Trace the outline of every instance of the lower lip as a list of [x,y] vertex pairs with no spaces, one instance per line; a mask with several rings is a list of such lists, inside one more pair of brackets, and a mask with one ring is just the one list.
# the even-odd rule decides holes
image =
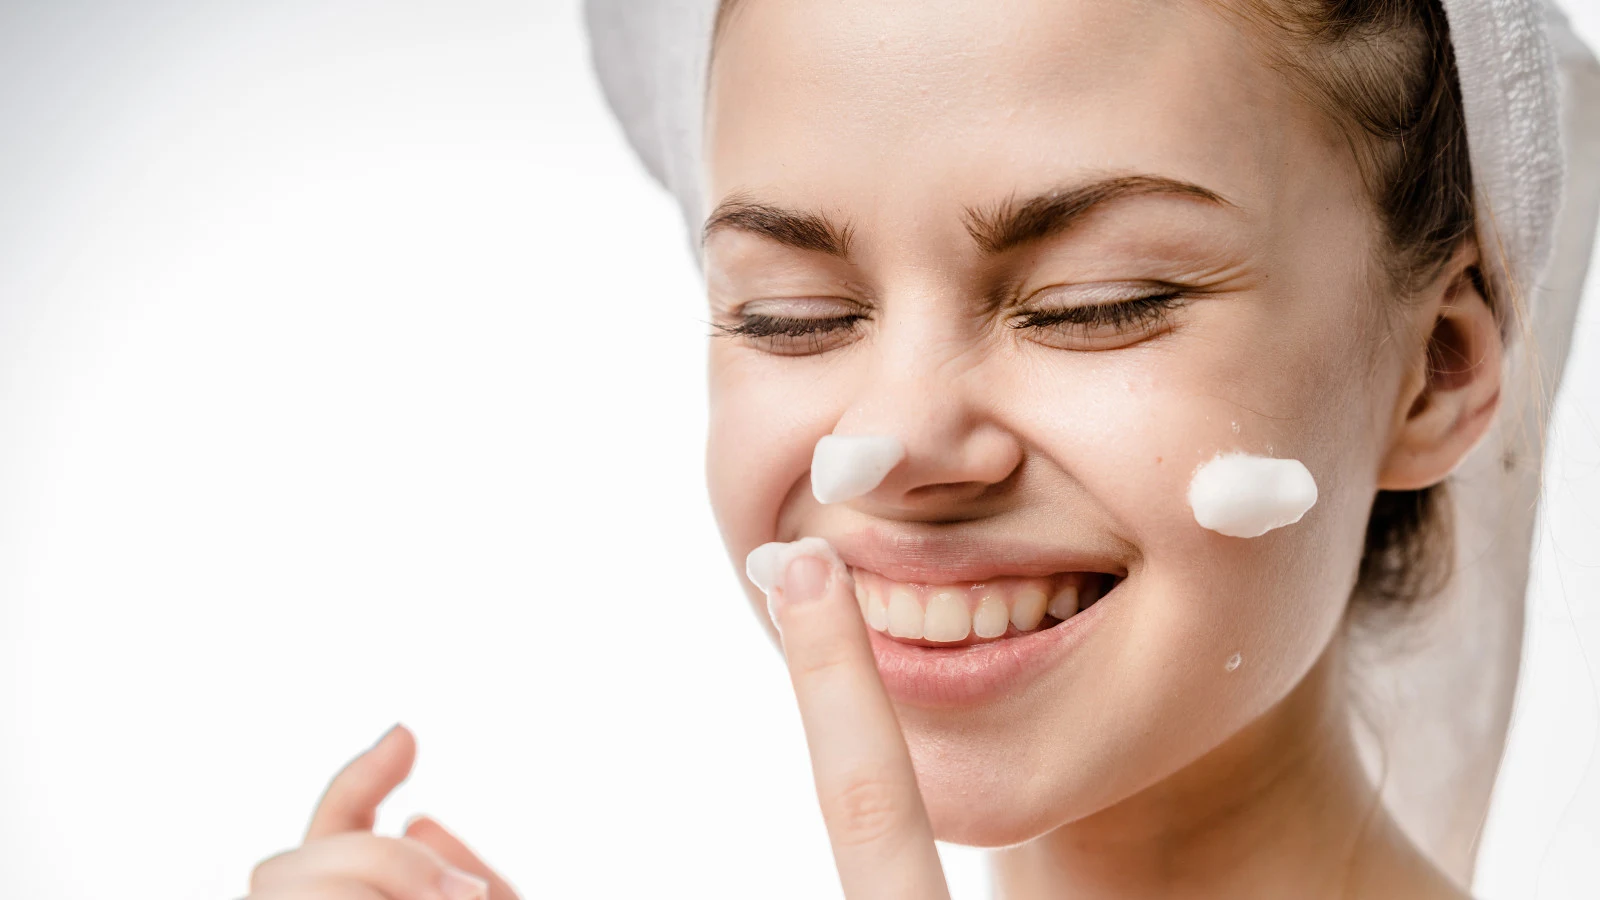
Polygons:
[[1051,628],[1000,640],[948,648],[918,646],[899,642],[874,629],[868,629],[880,676],[891,700],[913,706],[939,708],[969,706],[989,702],[1020,691],[1067,656],[1084,641],[1116,589],[1078,613]]

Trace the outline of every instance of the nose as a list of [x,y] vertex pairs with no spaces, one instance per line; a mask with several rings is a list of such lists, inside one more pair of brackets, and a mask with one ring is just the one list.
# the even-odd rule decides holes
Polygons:
[[905,352],[884,357],[834,428],[834,434],[885,435],[900,439],[905,455],[874,489],[848,502],[866,512],[892,518],[934,518],[963,516],[1004,493],[1025,459],[1022,441],[995,416],[1000,404],[980,358],[936,358],[928,353]]

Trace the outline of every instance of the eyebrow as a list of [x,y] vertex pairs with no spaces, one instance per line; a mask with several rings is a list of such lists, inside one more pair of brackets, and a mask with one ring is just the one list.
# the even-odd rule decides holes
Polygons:
[[822,213],[798,211],[756,201],[747,193],[740,192],[731,196],[718,205],[708,218],[702,230],[702,247],[716,231],[732,229],[761,235],[795,249],[816,251],[843,258],[848,258],[853,228],[849,225],[839,227]]
[[[1155,175],[1125,175],[1056,188],[1020,201],[1014,196],[986,209],[965,208],[964,221],[969,235],[985,254],[996,255],[1064,231],[1092,210],[1111,201],[1137,195],[1165,194],[1198,199],[1215,205],[1232,208],[1236,205],[1212,190],[1190,182]],[[732,229],[761,235],[787,246],[848,259],[853,230],[852,224],[838,225],[822,213],[795,210],[756,201],[750,194],[740,192],[719,203],[702,228],[702,247],[716,231]]]
[[1163,194],[1195,198],[1220,206],[1231,207],[1235,206],[1215,192],[1190,182],[1154,175],[1128,175],[1060,188],[1019,201],[1012,197],[988,210],[966,209],[966,224],[969,234],[985,253],[998,254],[1064,231],[1095,208],[1114,200],[1137,195]]

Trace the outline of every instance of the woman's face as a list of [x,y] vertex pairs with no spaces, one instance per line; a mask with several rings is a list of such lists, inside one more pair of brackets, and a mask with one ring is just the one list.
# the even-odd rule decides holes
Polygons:
[[[709,231],[705,253],[711,315],[719,326],[806,333],[718,335],[711,343],[708,473],[716,516],[736,564],[762,542],[824,536],[865,581],[973,588],[1019,576],[1103,573],[1115,586],[1067,622],[974,649],[911,646],[874,631],[873,639],[940,838],[985,846],[1018,842],[1131,797],[1198,759],[1284,699],[1330,645],[1357,571],[1366,519],[1396,414],[1404,366],[1388,347],[1372,293],[1374,220],[1345,140],[1266,65],[1244,31],[1203,3],[746,0],[718,44],[706,126],[708,204],[735,212]],[[1251,540],[1225,537],[1197,526],[1185,495],[1197,465],[1230,451],[1300,459],[1316,477],[1321,499],[1299,523]],[[874,492],[846,503],[819,505],[807,481],[814,444],[828,433],[896,435],[906,458]]]

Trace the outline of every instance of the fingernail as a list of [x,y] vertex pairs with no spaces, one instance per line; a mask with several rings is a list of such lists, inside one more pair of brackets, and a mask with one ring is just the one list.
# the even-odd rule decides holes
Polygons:
[[488,885],[486,881],[468,873],[452,868],[446,868],[441,878],[440,887],[447,900],[488,900]]
[[827,561],[816,556],[797,556],[789,565],[783,585],[783,592],[786,604],[796,604],[810,602],[821,598],[825,593],[831,574],[831,567]]
[[781,630],[780,614],[783,608],[793,605],[811,602],[823,596],[832,573],[829,561],[810,555],[796,555],[787,565],[781,585],[769,592],[767,607],[770,619]]

